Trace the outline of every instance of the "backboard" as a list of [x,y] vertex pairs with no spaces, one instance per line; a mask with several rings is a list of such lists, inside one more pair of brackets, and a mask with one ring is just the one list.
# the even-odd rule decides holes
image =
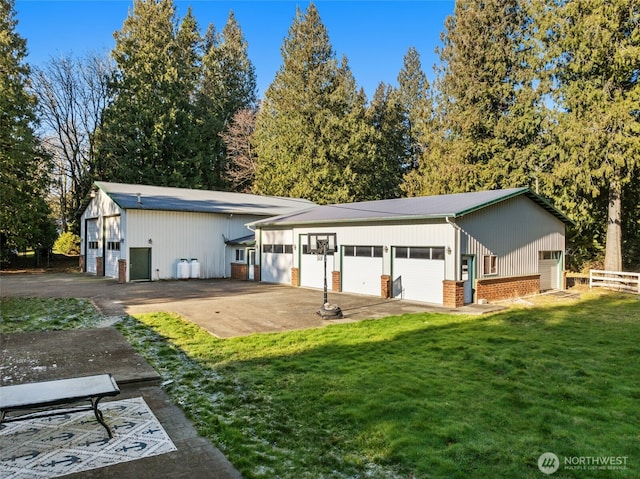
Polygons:
[[309,253],[313,254],[334,253],[337,251],[336,240],[336,233],[308,233],[308,245]]

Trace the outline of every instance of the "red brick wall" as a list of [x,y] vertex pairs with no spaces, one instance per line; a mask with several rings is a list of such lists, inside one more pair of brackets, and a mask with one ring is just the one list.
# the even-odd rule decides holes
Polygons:
[[381,297],[387,299],[391,297],[391,277],[388,275],[381,275]]
[[103,258],[101,257],[97,257],[96,260],[96,275],[99,276],[104,276],[103,262]]
[[126,269],[127,261],[119,258],[118,263],[118,282],[121,283],[125,283],[126,281]]
[[259,282],[261,281],[261,269],[259,264],[257,264],[253,266],[254,268],[254,281]]
[[333,271],[332,274],[332,290],[336,292],[341,292],[341,275],[340,271]]
[[80,255],[79,260],[79,266],[80,272],[84,272],[85,270],[85,257],[84,255]]
[[300,284],[299,279],[299,268],[291,268],[291,285],[297,288]]
[[476,296],[479,300],[484,299],[489,301],[513,298],[536,294],[540,292],[540,275],[534,275],[511,277],[478,279],[476,283]]
[[443,282],[443,305],[446,307],[456,308],[464,306],[464,282],[461,281],[445,280]]
[[236,263],[231,263],[231,279],[238,280],[247,280],[248,276],[248,272],[247,270],[248,266],[246,264]]

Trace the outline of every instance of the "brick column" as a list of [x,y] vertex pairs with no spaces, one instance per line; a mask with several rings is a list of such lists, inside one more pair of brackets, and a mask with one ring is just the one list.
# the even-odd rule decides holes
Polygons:
[[256,264],[252,267],[254,267],[254,281],[256,282],[260,282],[261,280],[261,269],[259,264]]
[[104,276],[103,262],[103,258],[101,257],[97,257],[96,260],[96,275],[99,276]]
[[462,307],[464,304],[464,281],[443,280],[443,304],[445,307],[456,308]]
[[291,268],[291,285],[297,288],[300,284],[299,279],[299,268]]
[[391,297],[391,279],[390,275],[381,275],[381,297],[387,299]]
[[126,281],[126,269],[127,261],[123,259],[119,259],[118,262],[118,282],[121,283],[125,283]]
[[333,271],[332,274],[332,290],[336,292],[341,292],[341,275],[340,271]]
[[85,270],[85,257],[84,255],[80,255],[79,258],[79,268],[80,272],[84,272]]

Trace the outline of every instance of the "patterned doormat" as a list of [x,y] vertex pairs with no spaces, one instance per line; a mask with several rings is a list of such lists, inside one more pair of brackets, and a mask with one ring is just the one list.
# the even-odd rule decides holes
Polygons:
[[2,424],[0,432],[0,476],[4,479],[50,478],[162,454],[176,450],[175,446],[142,397],[108,402],[99,405],[105,420],[112,430],[115,437],[109,441],[106,431],[96,420],[93,411],[74,413]]

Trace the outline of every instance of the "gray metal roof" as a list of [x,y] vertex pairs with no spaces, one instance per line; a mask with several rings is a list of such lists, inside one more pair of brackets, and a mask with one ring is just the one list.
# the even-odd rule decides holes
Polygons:
[[283,215],[254,222],[250,224],[260,228],[266,226],[308,224],[341,223],[371,221],[385,221],[405,219],[452,218],[457,218],[513,197],[521,195],[526,196],[565,223],[572,224],[571,220],[545,200],[526,188],[507,189],[443,195],[406,198],[373,201],[345,204],[338,204],[322,206],[315,206],[307,210],[296,213]]
[[122,209],[177,211],[212,213],[237,214],[268,216],[287,214],[314,206],[311,201],[295,198],[287,198],[208,190],[201,190],[143,185],[122,184],[98,181],[94,185],[105,193]]

